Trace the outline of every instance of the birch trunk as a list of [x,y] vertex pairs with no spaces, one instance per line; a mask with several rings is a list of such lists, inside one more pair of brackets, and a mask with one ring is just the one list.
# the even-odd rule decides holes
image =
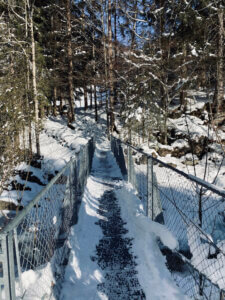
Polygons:
[[37,88],[36,69],[36,52],[34,36],[33,16],[33,8],[32,8],[30,16],[30,23],[31,37],[32,57],[32,71],[33,91],[34,104],[35,120],[35,132],[36,146],[36,150],[37,156],[40,156],[40,147],[39,132],[40,128],[39,119],[39,108],[38,97]]
[[224,38],[224,10],[222,9],[220,9],[218,13],[219,32],[218,35],[218,52],[217,71],[217,79],[216,94],[214,106],[215,107],[216,115],[218,115],[222,110],[222,105],[224,98],[224,92],[223,73],[223,50],[224,44],[223,46]]

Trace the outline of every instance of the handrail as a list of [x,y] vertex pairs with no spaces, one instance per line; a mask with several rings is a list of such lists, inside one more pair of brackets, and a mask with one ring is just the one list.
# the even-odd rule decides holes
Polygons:
[[[136,190],[139,198],[143,206],[144,213],[154,221],[165,225],[172,233],[177,240],[178,244],[176,250],[167,249],[163,246],[162,251],[165,256],[169,269],[174,276],[177,285],[181,287],[187,295],[194,299],[204,295],[203,299],[224,300],[225,290],[225,278],[223,274],[225,263],[225,254],[221,243],[225,238],[223,229],[224,221],[225,191],[212,184],[192,175],[185,173],[146,153],[141,149],[119,139],[115,137],[111,136],[111,148],[122,172],[125,166],[124,179],[128,181]],[[132,154],[133,150],[145,156],[146,160],[146,165],[139,165],[136,161]],[[190,286],[184,285],[184,281],[190,281]],[[205,192],[210,190],[210,194]]]
[[218,194],[224,198],[225,198],[225,191],[221,188],[220,188],[213,184],[207,182],[193,175],[189,174],[186,173],[156,158],[155,158],[151,155],[146,153],[141,149],[134,146],[127,142],[122,141],[119,139],[111,135],[111,139],[112,138],[127,146],[140,153],[145,155],[147,158],[151,158],[154,161],[158,163],[167,168],[172,170],[186,178],[192,181],[217,194]]
[[0,230],[0,234],[6,234],[18,226],[21,221],[25,216],[39,201],[43,196],[54,184],[65,171],[67,168],[71,166],[75,159],[75,157],[74,157],[70,159],[70,160],[56,176],[38,193],[32,201],[17,214],[15,218],[10,221],[4,228]]
[[[74,225],[77,221],[79,209],[79,202],[84,190],[87,179],[90,173],[95,145],[94,138],[91,138],[70,160],[54,178],[36,195],[34,199],[7,224],[0,232],[0,263],[2,263],[3,275],[1,279],[1,283],[4,288],[6,299],[13,300],[17,299],[17,292],[20,298],[26,293],[37,296],[41,299],[56,290],[55,285],[51,286],[51,282],[45,271],[49,262],[53,259],[56,264],[52,264],[52,272],[54,273],[56,284],[60,283],[63,277],[63,272],[57,273],[59,268],[63,268],[65,259],[68,259],[69,251],[68,245],[66,241],[69,235],[71,225]],[[38,268],[44,268],[41,276],[46,282],[46,286],[41,285],[37,288],[30,285],[27,289],[23,284],[22,273],[31,270],[38,273]],[[2,299],[3,292],[0,291],[0,299]],[[16,282],[20,283],[17,289]]]

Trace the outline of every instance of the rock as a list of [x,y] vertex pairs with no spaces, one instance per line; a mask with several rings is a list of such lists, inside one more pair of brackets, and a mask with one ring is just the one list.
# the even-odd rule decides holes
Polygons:
[[171,154],[172,153],[172,149],[166,148],[159,148],[157,152],[158,152],[158,153],[161,157],[165,157],[167,154]]
[[177,165],[173,163],[168,163],[168,165],[174,168],[177,168]]
[[164,247],[160,247],[160,249],[162,253],[166,258],[166,264],[168,268],[172,273],[172,271],[179,272],[183,272],[186,270],[186,266],[185,262],[184,262],[179,254],[179,253],[174,252],[169,249],[170,248]]
[[210,142],[213,142],[209,140],[208,137],[204,136],[200,136],[197,140],[191,140],[191,152],[196,155],[199,159],[203,159],[201,158],[207,153],[208,149],[208,147],[207,147]]
[[146,155],[142,154],[144,155],[139,156],[141,157],[135,158],[135,163],[138,165],[142,164],[147,165],[147,163],[148,159]]
[[185,139],[177,139],[172,145],[173,149],[174,148],[171,155],[175,157],[179,158],[183,156],[189,152],[190,152],[190,147],[188,143]]
[[[66,125],[70,128],[70,129],[75,130],[75,127],[70,123]],[[79,129],[78,128],[78,130],[79,130]]]
[[44,186],[46,185],[42,183],[39,178],[34,175],[32,175],[33,173],[34,172],[20,171],[18,173],[19,177],[20,176],[22,180],[27,181],[33,182],[38,184],[42,186]]
[[172,148],[174,145],[174,148],[171,153],[172,156],[175,157],[180,158],[183,156],[184,156],[189,153],[192,153],[197,156],[197,159],[202,159],[202,158],[206,153],[208,150],[208,144],[212,142],[212,141],[208,140],[210,139],[206,136],[199,136],[198,138],[192,139],[190,139],[192,138],[187,136],[186,139],[190,140],[189,141],[184,143],[180,146],[176,143],[181,140],[183,139],[179,139],[172,144]]
[[135,159],[135,164],[138,165],[140,165],[140,162],[138,158]]
[[141,165],[142,164],[147,165],[148,159],[146,155],[142,155],[139,159]]
[[51,181],[55,176],[52,174],[48,174],[48,181]]
[[23,206],[21,205],[17,205],[13,203],[5,201],[0,200],[0,210],[17,210],[15,211],[20,210],[24,209],[23,208]]
[[174,109],[169,111],[169,113],[168,117],[173,119],[177,119],[180,118],[183,112],[180,110],[180,107],[178,107]]
[[179,158],[190,152],[190,148],[191,147],[185,146],[181,148],[179,147],[175,147],[171,154],[173,157]]
[[26,190],[24,191],[31,191],[31,188],[30,187],[26,187],[26,185],[24,184],[19,183],[15,180],[14,180],[11,182],[12,190],[22,191]]
[[41,160],[32,159],[30,163],[30,167],[31,165],[32,167],[41,169]]
[[182,164],[189,166],[194,166],[198,164],[199,164],[199,162],[198,157],[194,154],[188,153],[184,158],[182,162]]
[[197,159],[195,159],[191,161],[190,160],[186,160],[181,163],[188,166],[194,166],[200,163],[199,162]]
[[150,155],[154,158],[157,158],[159,156],[154,152]]
[[33,166],[32,167],[41,169],[41,161],[43,160],[43,156],[33,155],[33,156],[30,162],[27,163],[31,165],[29,166]]

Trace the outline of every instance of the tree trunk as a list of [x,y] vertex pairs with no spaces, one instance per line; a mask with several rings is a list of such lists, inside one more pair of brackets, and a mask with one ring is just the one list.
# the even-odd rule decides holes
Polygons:
[[224,13],[223,9],[220,9],[218,13],[219,32],[218,35],[218,51],[217,70],[217,81],[215,91],[214,103],[213,104],[215,115],[218,116],[220,112],[221,112],[223,108],[222,106],[224,98],[224,93],[223,74],[223,55],[224,27],[224,23],[223,19],[224,17]]
[[[107,123],[107,129],[109,129],[109,122],[108,105],[108,83],[107,85],[108,80],[107,63],[107,55],[106,40],[106,36],[104,26],[104,13],[103,4],[103,0],[101,0],[101,14],[102,30],[103,34],[102,36],[103,40],[104,58],[104,66],[105,76],[104,80],[105,92],[106,90],[105,95],[106,99],[105,100],[106,111]],[[108,28],[107,29],[108,31]]]
[[55,118],[57,115],[57,85],[56,80],[57,74],[56,76],[56,71],[55,71],[57,67],[56,50],[56,44],[55,31],[57,31],[57,21],[54,14],[51,17],[51,34],[53,46],[53,83],[54,84],[53,91],[53,101],[52,110],[52,114]]
[[98,113],[97,100],[97,96],[96,85],[94,85],[94,96],[95,110],[95,118],[96,124],[98,121]]
[[114,113],[114,96],[113,89],[114,91],[113,74],[113,53],[112,34],[112,28],[111,19],[112,13],[111,0],[109,0],[108,3],[108,52],[109,70],[109,81],[110,99],[110,131],[113,132],[115,124]]
[[90,109],[94,108],[93,107],[93,101],[92,88],[92,84],[90,87]]
[[59,96],[60,100],[60,107],[59,108],[61,117],[63,114],[63,95],[61,90],[60,92],[60,98]]
[[84,89],[84,104],[85,112],[87,110],[88,106],[88,101],[87,88],[85,85],[83,89]]
[[[186,48],[186,43],[183,43],[183,48],[182,46],[183,50],[183,54],[182,65],[183,63],[181,74],[182,78],[186,78],[187,73],[187,69],[185,65],[187,53]],[[187,95],[187,94],[185,90],[184,85],[181,89],[180,94],[180,105],[183,111],[186,111],[187,103],[186,99]]]
[[135,20],[137,16],[137,0],[136,0],[134,4],[133,10],[134,12],[134,18],[132,27],[131,36],[131,50],[133,50],[135,46],[136,40],[136,33],[137,21]]
[[[26,80],[27,78],[26,87],[26,98],[27,114],[28,132],[28,144],[29,160],[31,160],[33,154],[32,145],[32,123],[31,118],[32,113],[31,113],[30,94],[30,62],[28,57],[26,57],[27,69]],[[27,6],[27,2],[25,1],[25,23],[25,32],[26,40],[28,37],[28,17]]]
[[29,155],[29,159],[33,158],[32,157],[32,123],[31,118],[32,113],[31,112],[30,95],[30,74],[29,65],[29,61],[27,58],[27,74],[26,91],[26,98],[27,114],[28,132],[28,143]]
[[57,88],[55,84],[54,87],[53,94],[54,92],[53,99],[53,116],[56,117],[57,115],[57,104],[56,106],[57,100]]
[[35,132],[36,146],[36,150],[37,156],[40,156],[40,149],[39,132],[40,128],[38,127],[40,126],[39,121],[39,108],[38,97],[37,88],[36,69],[36,53],[34,35],[33,16],[33,9],[32,9],[30,17],[31,38],[32,54],[32,70],[33,90],[34,103],[35,117]]
[[[117,49],[117,0],[115,0],[114,2],[115,7],[114,12],[114,53],[115,51],[114,55],[115,65],[114,69],[116,70],[117,68],[117,54],[118,56]],[[114,80],[114,105],[117,104],[117,81],[115,77]]]
[[67,29],[67,35],[68,43],[67,48],[68,68],[68,78],[69,92],[69,96],[68,100],[70,109],[69,111],[68,118],[68,123],[74,122],[75,121],[74,106],[74,98],[73,79],[73,64],[72,45],[72,35],[71,16],[71,0],[66,0],[66,9]]
[[[95,49],[95,44],[93,41],[93,46],[92,51],[94,65],[93,63],[94,82],[94,97],[95,113],[95,121],[98,122],[98,114],[97,99],[96,82],[96,65],[95,60],[96,62]],[[93,40],[94,42],[95,40],[95,33],[93,30]]]
[[186,100],[187,94],[185,90],[184,89],[183,87],[182,90],[180,92],[180,104],[183,110],[185,111],[186,109]]

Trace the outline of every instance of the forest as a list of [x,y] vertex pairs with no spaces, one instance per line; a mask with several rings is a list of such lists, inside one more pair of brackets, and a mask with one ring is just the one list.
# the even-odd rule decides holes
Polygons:
[[0,250],[0,300],[27,299],[118,299],[225,300],[225,295],[225,117],[225,58],[224,43],[225,0],[0,0]]
[[[144,141],[156,140],[164,145],[170,145],[174,133],[168,125],[168,119],[185,115],[189,108],[189,90],[204,92],[207,99],[203,109],[207,116],[202,116],[202,111],[198,115],[215,133],[223,126],[225,109],[224,94],[224,2],[219,0],[193,0],[189,1],[163,0],[115,0],[111,1],[103,0],[92,1],[48,0],[44,1],[32,0],[0,0],[0,57],[1,61],[0,80],[0,166],[1,186],[10,175],[13,168],[21,161],[28,161],[41,156],[39,137],[46,117],[61,115],[66,119],[69,127],[74,128],[73,122],[76,118],[75,100],[84,99],[84,110],[93,108],[97,123],[99,107],[104,108],[107,116],[107,126],[109,131],[119,134],[122,127],[127,133],[127,141],[134,132]],[[218,133],[217,138],[223,144]]]

